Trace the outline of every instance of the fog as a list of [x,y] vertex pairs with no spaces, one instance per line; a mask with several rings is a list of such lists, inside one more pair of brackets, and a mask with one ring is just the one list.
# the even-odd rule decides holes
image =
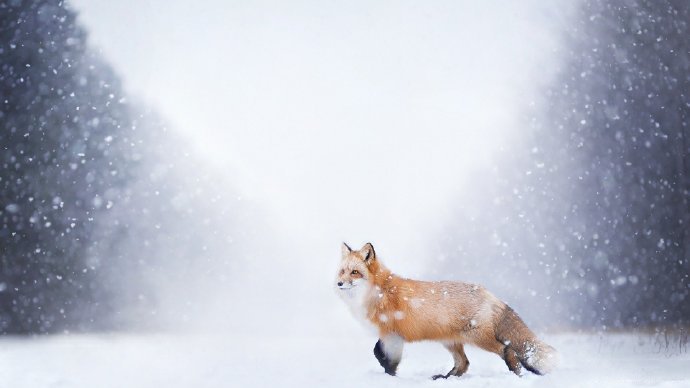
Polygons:
[[440,223],[447,220],[449,204],[474,188],[468,173],[484,168],[506,151],[525,128],[520,115],[552,73],[557,29],[567,16],[562,7],[539,2],[371,2],[326,3],[322,2],[232,2],[106,1],[78,0],[70,2],[89,32],[90,42],[117,70],[128,93],[152,107],[188,140],[189,151],[199,155],[232,182],[239,196],[266,211],[256,222],[267,225],[267,233],[253,236],[247,244],[261,254],[243,262],[244,272],[230,274],[233,283],[243,283],[246,275],[263,285],[231,298],[254,300],[275,293],[296,298],[291,302],[317,310],[330,307],[332,277],[337,264],[341,240],[356,246],[371,240],[386,263],[398,273],[415,277],[428,273],[433,251],[429,246]]
[[[688,324],[690,320],[690,109],[690,3],[673,0],[494,1],[378,2],[268,1],[0,0],[0,360],[0,379],[18,387],[282,386],[439,386],[430,376],[449,378],[465,386],[688,387]],[[351,258],[356,271],[338,273],[342,241],[356,249],[371,241],[376,259],[404,278],[474,282],[449,286],[456,297],[446,306],[446,283],[411,283],[389,276],[368,312],[370,321],[391,332],[368,331],[358,323],[356,297],[365,286],[336,288],[336,277],[355,279],[377,267]],[[452,356],[420,330],[421,325],[433,332],[444,326],[443,342]],[[562,365],[551,371],[557,352]]]

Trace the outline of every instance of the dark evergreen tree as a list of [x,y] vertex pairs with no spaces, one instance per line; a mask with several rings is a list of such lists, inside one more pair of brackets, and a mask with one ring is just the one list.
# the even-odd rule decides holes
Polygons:
[[555,103],[550,108],[549,117],[569,134],[568,147],[577,162],[573,172],[572,201],[582,222],[578,232],[581,244],[571,244],[574,256],[584,261],[584,278],[588,286],[587,305],[599,307],[590,318],[614,325],[686,322],[690,317],[690,306],[686,299],[690,291],[688,253],[688,173],[690,98],[687,93],[690,87],[690,4],[683,1],[596,1],[585,2],[574,30],[567,43],[566,65],[553,94]]
[[0,275],[0,330],[8,332],[43,332],[85,321],[85,317],[96,315],[103,306],[99,305],[105,298],[100,287],[97,266],[87,255],[94,220],[107,210],[109,196],[115,195],[126,180],[126,172],[111,167],[120,156],[112,150],[123,140],[118,134],[127,114],[118,83],[111,70],[86,49],[86,33],[75,24],[75,15],[59,1],[5,1],[0,4],[0,144],[2,148],[2,169],[0,173],[0,217],[2,224],[0,231],[1,270]]
[[[24,1],[0,1],[0,328],[1,333],[29,333],[116,328],[135,323],[150,326],[159,309],[161,284],[181,299],[194,294],[185,284],[190,277],[206,276],[207,283],[222,282],[225,268],[241,236],[229,235],[230,210],[234,209],[234,195],[223,191],[229,186],[188,154],[185,143],[167,130],[164,122],[151,113],[129,105],[112,70],[87,45],[86,34],[75,20],[75,14],[61,1],[42,0]],[[241,217],[233,213],[233,221]]]
[[538,309],[571,324],[614,326],[687,323],[690,319],[689,286],[690,260],[688,199],[690,187],[690,149],[688,119],[690,112],[690,44],[689,35],[690,3],[679,1],[583,1],[565,37],[561,69],[529,121],[530,131],[493,171],[476,190],[485,196],[469,200],[455,213],[457,218],[445,234],[444,247],[453,247],[446,263],[462,263],[470,272],[487,280],[527,309],[537,301]]

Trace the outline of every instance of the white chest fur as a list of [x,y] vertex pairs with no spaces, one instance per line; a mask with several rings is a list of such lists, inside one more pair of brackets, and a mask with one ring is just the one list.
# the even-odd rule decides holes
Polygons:
[[368,318],[368,308],[370,301],[372,289],[366,281],[362,281],[358,284],[356,284],[352,287],[347,289],[340,289],[339,294],[348,307],[355,318],[363,324],[366,329],[371,330],[378,335],[378,331],[376,327]]

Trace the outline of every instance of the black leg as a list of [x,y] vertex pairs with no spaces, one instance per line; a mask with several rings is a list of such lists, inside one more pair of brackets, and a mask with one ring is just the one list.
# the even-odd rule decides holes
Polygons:
[[386,373],[392,376],[395,376],[398,364],[399,364],[399,360],[397,361],[392,360],[385,354],[381,340],[378,340],[373,350],[375,356],[379,362],[384,369]]

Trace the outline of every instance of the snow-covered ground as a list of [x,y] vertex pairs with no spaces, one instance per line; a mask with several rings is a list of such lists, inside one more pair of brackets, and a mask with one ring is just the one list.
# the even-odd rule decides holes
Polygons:
[[0,386],[16,388],[31,387],[307,387],[492,387],[690,387],[690,355],[687,348],[671,343],[667,349],[662,337],[639,334],[564,334],[544,337],[561,351],[562,365],[557,372],[545,377],[529,375],[520,378],[510,373],[497,356],[470,348],[467,352],[472,366],[464,377],[433,381],[428,376],[445,371],[451,367],[451,358],[441,346],[432,343],[408,344],[397,378],[384,375],[371,352],[376,339],[359,336],[355,338],[272,336],[258,338],[245,336],[150,334],[118,334],[114,335],[77,335],[31,338],[4,338],[0,340]]

